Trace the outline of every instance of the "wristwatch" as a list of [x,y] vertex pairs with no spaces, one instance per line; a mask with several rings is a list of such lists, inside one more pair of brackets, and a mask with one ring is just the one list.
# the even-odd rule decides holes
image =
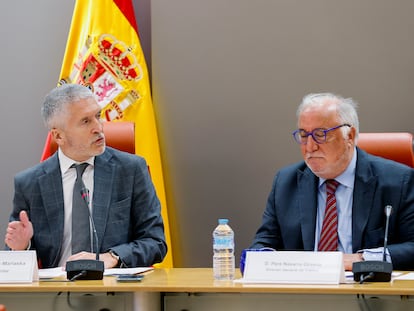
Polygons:
[[119,267],[121,261],[120,260],[119,254],[118,256],[113,250],[109,250],[109,254],[115,259],[117,260],[116,268],[117,267]]

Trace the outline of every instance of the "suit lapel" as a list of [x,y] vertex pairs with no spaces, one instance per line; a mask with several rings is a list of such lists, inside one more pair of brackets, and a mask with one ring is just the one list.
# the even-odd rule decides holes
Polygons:
[[298,203],[299,207],[303,244],[304,250],[314,250],[315,236],[316,221],[317,205],[318,179],[307,167],[303,172],[298,170],[298,179],[299,199]]
[[111,155],[108,151],[108,147],[102,155],[95,157],[94,178],[93,205],[93,217],[98,237],[99,245],[99,250],[102,243],[103,237],[105,230],[110,206],[111,198],[111,194],[113,186],[114,177],[115,173],[115,167],[110,161]]
[[49,224],[54,224],[49,226],[50,230],[55,242],[56,247],[51,250],[57,250],[56,253],[50,253],[51,261],[57,265],[62,244],[64,223],[64,203],[62,183],[62,178],[57,154],[57,151],[51,158],[47,160],[47,165],[44,166],[45,174],[39,177],[39,185],[43,203],[44,211],[46,215],[46,219],[45,222]]
[[366,226],[373,205],[374,195],[377,183],[377,177],[373,175],[365,154],[358,150],[358,154],[356,167],[355,178],[352,212],[352,245],[354,253],[362,248],[362,234]]

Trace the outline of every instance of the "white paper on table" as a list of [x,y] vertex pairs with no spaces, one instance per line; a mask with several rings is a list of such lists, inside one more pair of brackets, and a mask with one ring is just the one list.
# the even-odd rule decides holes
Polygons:
[[39,279],[49,279],[64,276],[66,276],[66,272],[63,267],[57,267],[53,268],[39,269]]
[[393,280],[414,280],[414,272],[410,272],[405,274],[401,273],[403,272],[399,273],[393,272],[392,274]]
[[131,275],[138,274],[153,270],[155,268],[151,267],[137,267],[135,268],[117,268],[105,269],[104,275],[106,276],[113,275],[119,275],[124,274]]
[[[155,269],[152,267],[138,267],[136,268],[117,268],[105,269],[104,274],[105,276],[114,275],[126,274],[130,275],[143,273]],[[64,268],[62,267],[57,267],[55,268],[39,269],[39,278],[42,279],[48,279],[66,276],[66,272]]]

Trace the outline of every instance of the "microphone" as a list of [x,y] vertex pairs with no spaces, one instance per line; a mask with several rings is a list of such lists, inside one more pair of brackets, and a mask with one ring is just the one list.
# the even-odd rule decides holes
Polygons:
[[94,242],[95,246],[96,260],[99,261],[98,237],[96,229],[93,218],[91,215],[89,207],[90,201],[89,191],[87,188],[83,187],[81,190],[81,196],[83,200],[84,200],[86,204],[88,209],[88,213],[92,228],[92,229],[94,236]]
[[67,279],[71,281],[78,280],[102,280],[104,271],[104,262],[99,260],[99,250],[98,237],[94,221],[91,215],[89,207],[90,198],[89,197],[89,191],[84,186],[80,192],[82,199],[85,201],[93,233],[94,234],[96,259],[94,260],[84,259],[69,261],[66,264]]
[[393,270],[392,264],[386,261],[386,251],[388,240],[389,221],[392,210],[392,206],[388,204],[385,208],[386,221],[384,241],[384,245],[382,257],[382,261],[368,261],[354,262],[352,270],[353,271],[354,281],[360,282],[362,285],[365,281],[378,282],[389,282],[391,279],[392,270]]

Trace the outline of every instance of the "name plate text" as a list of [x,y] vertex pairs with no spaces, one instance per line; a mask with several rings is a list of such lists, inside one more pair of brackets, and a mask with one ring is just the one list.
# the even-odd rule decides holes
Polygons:
[[322,252],[300,251],[276,251],[272,252],[246,252],[246,263],[242,283],[288,283],[311,284],[337,284],[345,282],[345,277],[343,263],[343,256],[342,252]]
[[38,280],[38,270],[36,252],[32,250],[26,251],[0,251],[0,283],[30,283]]

